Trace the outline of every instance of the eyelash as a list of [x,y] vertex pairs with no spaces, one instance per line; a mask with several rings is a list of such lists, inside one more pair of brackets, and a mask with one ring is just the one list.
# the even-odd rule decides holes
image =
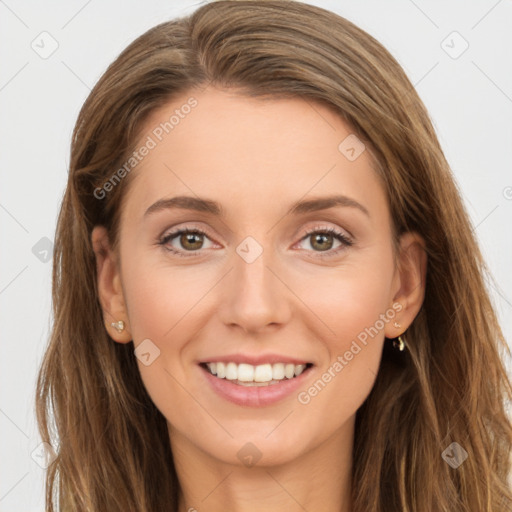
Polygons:
[[[325,251],[325,255],[323,251],[312,251],[318,253],[317,257],[323,258],[330,257],[337,254],[342,250],[353,245],[353,241],[336,229],[331,227],[327,228],[320,227],[316,227],[303,234],[305,235],[299,240],[302,241],[314,234],[330,234],[334,236],[334,238],[341,242],[341,246],[333,250]],[[198,228],[184,228],[167,234],[159,240],[158,245],[162,246],[167,250],[180,257],[195,257],[199,251],[185,251],[189,253],[187,254],[165,245],[171,240],[179,235],[186,234],[196,234],[208,237],[208,234],[204,231]]]

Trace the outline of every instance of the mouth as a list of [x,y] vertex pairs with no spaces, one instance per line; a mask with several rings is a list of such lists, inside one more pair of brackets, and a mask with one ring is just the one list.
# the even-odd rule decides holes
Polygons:
[[314,363],[296,364],[289,362],[266,363],[257,365],[253,365],[245,363],[238,363],[231,361],[218,361],[216,362],[206,362],[200,363],[200,366],[211,375],[220,380],[223,379],[237,385],[247,387],[264,387],[282,384],[285,382],[294,380],[304,373],[307,373]]

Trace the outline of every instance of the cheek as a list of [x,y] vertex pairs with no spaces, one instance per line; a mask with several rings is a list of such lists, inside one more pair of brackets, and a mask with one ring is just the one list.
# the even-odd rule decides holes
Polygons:
[[136,351],[142,354],[142,346],[148,346],[152,363],[146,366],[141,358],[137,361],[142,380],[155,405],[169,418],[173,416],[172,410],[183,410],[190,407],[190,398],[180,385],[190,380],[190,362],[194,348],[194,342],[204,325],[215,313],[215,306],[211,304],[213,295],[209,293],[218,279],[216,271],[211,268],[195,268],[194,264],[187,267],[173,268],[163,258],[142,264],[142,258],[138,258],[136,253],[132,253],[131,262],[125,266],[125,287],[130,325]]
[[[330,273],[328,286],[322,285],[323,279],[317,280],[315,291],[308,293],[308,305],[320,318],[321,322],[313,320],[308,329],[315,329],[327,354],[317,374],[317,378],[309,388],[301,389],[297,396],[297,401],[307,412],[313,422],[326,418],[327,423],[332,422],[332,426],[339,424],[355,413],[371,391],[378,371],[384,338],[384,327],[395,318],[395,312],[390,301],[390,293],[393,271],[393,255],[381,250],[379,258],[376,253],[363,262],[361,258],[357,264],[338,269]],[[300,293],[306,293],[305,289]]]
[[215,282],[212,271],[191,266],[179,268],[171,266],[163,257],[157,258],[148,258],[143,263],[143,257],[138,258],[134,257],[130,263],[126,265],[123,279],[126,283],[125,290],[132,334],[135,341],[153,337],[161,342],[165,339],[174,338],[173,346],[177,340],[174,333],[183,321],[193,314],[193,307],[205,295]]
[[[134,254],[130,264],[125,265],[125,290],[131,329],[135,347],[149,347],[150,359],[146,366],[143,358],[139,357],[137,363],[143,383],[153,402],[166,418],[179,424],[184,413],[193,407],[187,390],[190,386],[185,362],[190,340],[194,340],[195,332],[202,327],[197,312],[204,312],[204,297],[213,283],[210,269],[209,276],[190,267],[186,269],[173,269],[161,262],[142,263]],[[140,271],[145,267],[148,271]]]
[[308,306],[316,315],[308,315],[312,320],[316,319],[318,325],[315,330],[322,333],[323,340],[331,359],[349,349],[353,340],[365,341],[365,333],[368,340],[374,340],[376,345],[384,336],[384,326],[381,315],[389,315],[394,313],[391,307],[390,293],[393,271],[393,263],[391,255],[387,256],[384,251],[379,254],[369,254],[364,258],[359,258],[356,263],[343,265],[338,268],[324,269],[322,273],[297,281],[302,283],[297,293],[301,297],[305,297]]

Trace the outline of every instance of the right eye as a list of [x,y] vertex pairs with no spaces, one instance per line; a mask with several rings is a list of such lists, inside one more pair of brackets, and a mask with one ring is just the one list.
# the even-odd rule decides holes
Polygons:
[[[177,255],[183,257],[196,256],[198,251],[203,248],[204,240],[202,239],[208,235],[203,231],[196,228],[192,229],[186,228],[173,231],[165,235],[160,239],[159,244],[163,246],[164,248]],[[175,240],[182,246],[177,248],[173,245],[168,243]],[[185,252],[191,253],[193,254],[185,254]]]

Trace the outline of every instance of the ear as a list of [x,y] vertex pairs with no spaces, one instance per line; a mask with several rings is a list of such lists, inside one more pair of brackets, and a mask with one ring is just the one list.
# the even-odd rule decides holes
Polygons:
[[[426,244],[421,236],[414,232],[407,232],[400,237],[397,271],[395,275],[393,304],[401,304],[401,309],[396,308],[397,313],[394,322],[390,322],[386,325],[385,334],[386,338],[395,338],[404,333],[409,327],[418,313],[423,303],[425,293],[427,262]],[[399,327],[394,326],[395,322],[399,323]]]
[[[97,277],[97,284],[99,299],[103,312],[103,316],[106,329],[113,340],[120,343],[129,343],[132,339],[131,333],[123,291],[121,284],[121,279],[116,256],[109,243],[108,232],[104,226],[95,226],[92,231],[91,240],[96,259]],[[115,323],[121,320],[124,322],[124,329],[120,332],[110,324]]]

